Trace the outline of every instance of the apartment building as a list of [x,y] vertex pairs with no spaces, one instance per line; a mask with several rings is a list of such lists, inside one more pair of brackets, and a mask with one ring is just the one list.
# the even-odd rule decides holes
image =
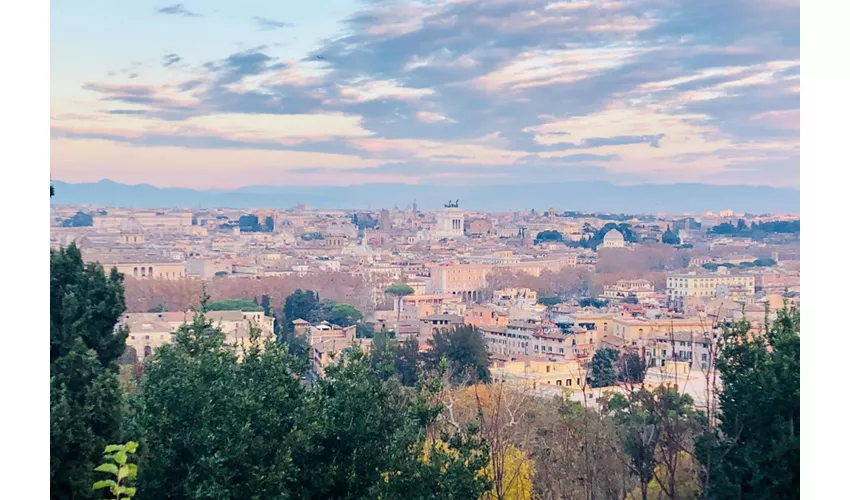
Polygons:
[[740,288],[745,295],[754,295],[756,279],[755,275],[729,274],[717,273],[705,274],[689,273],[691,274],[672,274],[667,277],[667,291],[672,298],[689,296],[698,297],[717,297],[717,288],[722,285],[730,287]]
[[356,339],[356,326],[343,327],[331,324],[325,321],[318,324],[313,324],[301,319],[297,319],[292,322],[294,334],[308,338],[310,349],[309,355],[312,372],[319,376],[323,375],[327,367],[336,361],[342,351],[358,344],[364,351],[368,352],[371,346],[371,339]]

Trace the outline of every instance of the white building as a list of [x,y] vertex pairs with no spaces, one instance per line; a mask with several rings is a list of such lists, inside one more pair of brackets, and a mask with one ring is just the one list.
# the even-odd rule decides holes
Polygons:
[[623,248],[626,246],[624,236],[617,229],[612,229],[604,235],[602,244],[602,248]]
[[462,237],[464,233],[464,213],[456,207],[447,207],[444,211],[437,212],[436,219],[436,224],[434,229],[431,233],[431,240],[449,239]]

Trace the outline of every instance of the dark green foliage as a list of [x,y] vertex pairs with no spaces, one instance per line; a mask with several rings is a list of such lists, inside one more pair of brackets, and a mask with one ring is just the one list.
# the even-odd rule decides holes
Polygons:
[[66,249],[50,250],[50,343],[51,465],[50,469],[51,499],[95,498],[90,486],[94,481],[94,469],[105,446],[118,440],[122,415],[121,390],[117,376],[117,360],[125,350],[126,331],[114,328],[125,308],[122,276],[114,270],[107,276],[100,265],[83,263],[79,250],[73,244]]
[[605,234],[611,230],[615,229],[622,233],[626,242],[636,242],[640,241],[633,235],[630,224],[624,223],[618,223],[610,222],[605,224],[602,228],[595,229],[586,223],[584,230],[589,237],[576,242],[571,241],[566,243],[570,247],[596,249],[603,241]]
[[559,304],[564,302],[564,298],[557,296],[551,297],[539,297],[537,301],[540,304],[549,307]]
[[646,365],[639,355],[635,353],[626,353],[621,356],[619,360],[618,371],[618,380],[629,383],[639,383],[643,382],[646,371]]
[[210,322],[197,315],[192,323],[183,325],[177,330],[174,343],[157,349],[148,365],[133,403],[136,410],[135,429],[141,439],[143,453],[139,463],[138,499],[195,498],[286,498],[298,479],[298,469],[292,459],[303,449],[313,426],[304,411],[304,390],[293,368],[292,360],[282,343],[268,342],[262,352],[255,348],[249,350],[240,364],[235,348],[225,346],[223,333]]
[[444,332],[435,333],[428,341],[430,347],[427,360],[430,367],[435,368],[444,357],[449,364],[453,380],[457,382],[465,381],[472,383],[477,381],[484,382],[490,382],[489,356],[483,336],[477,328],[469,325],[461,325]]
[[206,307],[206,311],[242,311],[247,312],[251,311],[255,312],[264,311],[263,307],[250,300],[244,299],[230,299],[228,300],[218,301],[209,303]]
[[326,319],[329,322],[343,327],[347,327],[356,324],[363,318],[363,314],[358,310],[352,306],[347,304],[335,303],[331,308]]
[[535,236],[534,244],[537,244],[547,242],[563,242],[563,235],[558,231],[551,230],[547,230],[539,233]]
[[291,322],[297,319],[309,321],[311,313],[319,305],[319,299],[317,295],[310,290],[305,291],[298,289],[286,298],[284,308],[284,316],[286,320],[286,328],[291,330]]
[[362,322],[357,324],[356,329],[356,338],[373,338],[375,334],[374,329],[370,326]]
[[616,367],[619,357],[618,351],[608,348],[601,348],[595,352],[591,362],[591,387],[606,387],[614,385],[617,379],[617,372]]
[[167,312],[167,308],[162,304],[161,303],[155,305],[148,309],[147,313],[158,313]]
[[777,263],[776,261],[770,258],[760,258],[752,262],[753,266],[758,267],[771,267],[776,265]]
[[215,273],[215,277],[225,277],[231,274],[226,271],[219,271]]
[[662,235],[662,243],[666,244],[675,245],[680,245],[681,241],[677,234],[672,231],[669,224],[666,229]]
[[91,227],[93,224],[93,218],[91,215],[81,211],[78,211],[76,214],[62,221],[62,227]]
[[426,429],[433,428],[441,409],[434,401],[433,389],[421,384],[415,389],[403,388],[396,378],[381,379],[367,357],[357,348],[347,351],[305,392],[283,343],[268,343],[263,351],[249,350],[240,364],[234,350],[223,344],[223,333],[198,315],[192,324],[179,328],[175,343],[156,350],[132,403],[137,411],[134,429],[141,436],[142,452],[139,464],[138,497],[154,499],[185,498],[233,499],[238,498],[357,499],[447,498],[478,499],[490,484],[476,473],[486,464],[486,446],[473,431],[444,438],[453,448],[453,453],[434,452],[428,462],[420,461],[427,437]]
[[374,370],[384,379],[394,376],[405,386],[411,387],[416,385],[422,376],[422,366],[423,358],[419,351],[419,342],[415,339],[402,342],[393,339],[388,331],[382,330],[374,334],[373,341],[370,352],[370,361]]
[[787,307],[780,311],[776,320],[764,335],[747,336],[750,326],[747,322],[738,323],[724,334],[724,343],[717,364],[723,380],[723,390],[720,397],[720,417],[719,432],[704,445],[701,460],[712,464],[710,482],[712,498],[750,498],[755,499],[800,498],[800,313],[795,309]]
[[325,238],[324,237],[321,233],[317,232],[308,232],[301,234],[301,239],[305,241],[319,240],[323,240]]
[[602,308],[608,305],[608,300],[586,297],[579,299],[579,303],[581,307],[589,307]]
[[711,228],[709,232],[717,235],[747,237],[754,237],[759,235],[772,234],[800,234],[800,220],[786,221],[770,221],[761,223],[755,222],[749,227],[743,219],[739,219],[736,224],[725,222]]
[[363,214],[353,214],[351,217],[351,222],[358,227],[359,230],[370,229],[374,228],[378,226],[378,220],[373,218],[370,214],[365,213]]
[[486,464],[486,446],[473,434],[456,434],[454,439],[444,436],[458,456],[435,451],[426,464],[420,458],[426,442],[424,430],[435,423],[441,407],[430,402],[429,391],[424,387],[414,390],[402,388],[396,379],[381,380],[371,367],[368,358],[356,348],[345,354],[341,362],[329,368],[325,377],[317,381],[310,395],[310,411],[319,430],[311,449],[301,457],[305,464],[305,482],[296,497],[306,499],[345,498],[349,499],[370,498],[458,498],[477,499],[488,489],[489,483],[476,473]]

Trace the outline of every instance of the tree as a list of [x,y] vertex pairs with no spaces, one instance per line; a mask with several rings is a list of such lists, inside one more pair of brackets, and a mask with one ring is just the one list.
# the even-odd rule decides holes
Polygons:
[[319,300],[318,296],[313,291],[309,290],[304,291],[300,289],[297,289],[286,298],[283,311],[287,329],[291,328],[291,321],[298,319],[309,320],[312,311],[318,306]]
[[592,387],[606,387],[614,385],[617,379],[616,366],[619,357],[618,353],[615,349],[605,348],[601,348],[595,352],[591,362],[591,383]]
[[717,366],[724,384],[719,399],[719,433],[701,446],[701,462],[711,462],[710,495],[719,498],[800,498],[800,311],[786,305],[765,332],[752,333],[747,321],[741,321],[725,331]]
[[397,315],[397,322],[400,318],[401,306],[401,298],[405,296],[412,295],[414,292],[413,288],[406,284],[400,283],[390,285],[385,291],[385,293],[394,297],[396,301]]
[[155,305],[148,309],[147,313],[160,313],[167,312],[167,308],[162,304],[160,303]]
[[223,300],[209,303],[206,307],[206,311],[232,311],[255,312],[264,311],[263,307],[252,301],[247,299],[231,299],[229,300]]
[[626,462],[631,472],[638,479],[642,500],[647,500],[649,485],[653,478],[657,462],[656,450],[660,436],[659,424],[652,411],[653,405],[651,404],[652,394],[643,389],[631,393],[626,397],[620,394],[616,394],[603,403],[604,410],[613,415],[622,449],[627,458]]
[[[442,408],[433,401],[432,389],[423,386],[415,390],[402,388],[394,376],[383,381],[373,369],[366,355],[356,347],[341,354],[339,361],[328,367],[325,377],[319,379],[311,390],[309,410],[317,432],[308,449],[297,457],[303,471],[302,482],[292,495],[298,498],[457,498],[476,499],[489,489],[490,483],[479,472],[486,462],[486,447],[473,435],[459,433],[448,435],[433,427]],[[439,441],[428,437],[428,428],[439,437]]]
[[62,221],[62,227],[91,227],[93,224],[93,218],[91,215],[81,211],[78,211],[75,215]]
[[535,238],[534,244],[537,244],[547,242],[563,242],[563,236],[561,232],[553,230],[546,230],[538,233]]
[[258,346],[259,331],[251,329],[252,347],[247,349],[240,362],[239,349],[226,343],[223,332],[198,313],[193,321],[178,328],[173,342],[156,349],[131,403],[136,410],[134,429],[141,437],[143,452],[139,460],[138,499],[187,498],[286,498],[298,482],[299,468],[294,462],[315,427],[305,409],[305,392],[296,374],[293,361],[282,344],[267,341],[261,350]]
[[666,229],[662,235],[662,243],[672,245],[679,245],[681,242],[680,238],[672,230],[669,224]]
[[461,325],[447,331],[435,333],[428,341],[430,348],[428,355],[428,364],[435,369],[443,358],[448,362],[451,369],[452,380],[456,382],[466,380],[485,383],[490,381],[489,356],[484,339],[477,327],[466,325]]
[[549,307],[562,303],[565,300],[559,296],[555,296],[553,297],[539,297],[537,301],[540,304]]
[[61,499],[95,498],[91,486],[94,481],[94,469],[105,446],[118,440],[122,415],[121,388],[117,375],[118,369],[117,360],[125,351],[127,330],[114,328],[125,309],[121,274],[114,269],[107,276],[99,264],[84,264],[79,250],[72,243],[68,248],[50,251],[50,363],[51,461],[50,474],[52,498]]
[[362,320],[363,314],[358,310],[352,306],[347,304],[335,303],[331,308],[327,319],[330,323],[338,325],[343,327],[347,327],[355,324]]
[[623,382],[634,384],[642,383],[643,382],[646,370],[646,366],[643,359],[636,353],[631,352],[622,355],[619,360],[618,373],[618,379]]

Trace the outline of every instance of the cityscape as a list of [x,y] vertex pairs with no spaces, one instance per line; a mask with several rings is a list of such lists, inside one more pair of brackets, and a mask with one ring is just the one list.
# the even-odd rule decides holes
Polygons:
[[[749,1],[699,5],[659,1],[428,0],[414,1],[329,0],[306,4],[279,2],[52,6],[50,236],[50,499],[235,499],[696,500],[800,498],[800,337],[801,279],[799,2]],[[108,47],[94,33],[114,37]]]

